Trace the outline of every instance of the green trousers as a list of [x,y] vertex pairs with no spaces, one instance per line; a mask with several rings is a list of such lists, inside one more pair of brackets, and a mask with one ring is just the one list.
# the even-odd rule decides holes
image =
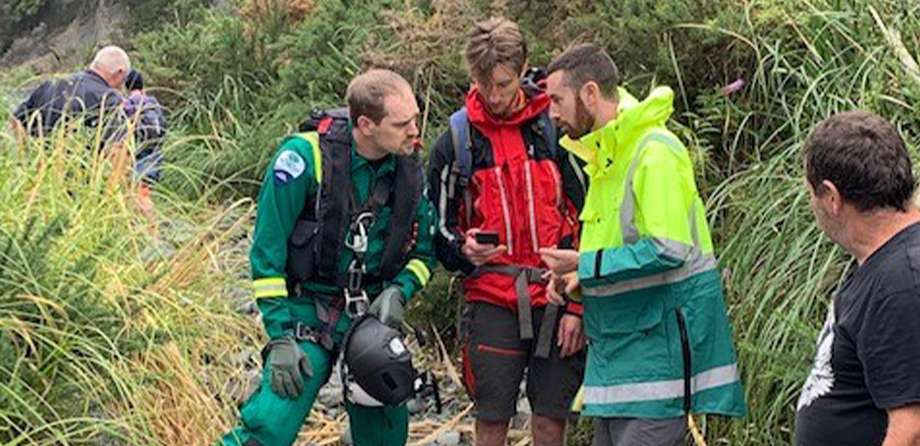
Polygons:
[[[308,357],[313,369],[313,377],[304,380],[304,391],[295,399],[282,398],[272,392],[270,384],[270,356],[264,367],[260,385],[241,408],[239,426],[223,436],[218,445],[227,446],[288,446],[293,444],[309,414],[319,390],[327,381],[337,358],[321,346],[311,341],[303,341],[298,343]],[[394,407],[367,407],[355,405],[346,401],[346,405],[353,444],[357,446],[405,446],[408,435],[408,411],[405,405]],[[294,299],[283,304],[290,306],[290,314],[300,322],[315,327],[319,326],[312,300]],[[273,314],[263,312],[263,320],[267,328],[273,321],[264,320]]]

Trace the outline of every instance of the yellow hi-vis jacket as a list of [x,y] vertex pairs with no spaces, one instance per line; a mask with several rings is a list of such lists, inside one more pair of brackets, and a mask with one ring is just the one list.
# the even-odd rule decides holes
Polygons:
[[561,145],[587,161],[585,171],[591,179],[581,217],[583,224],[578,272],[584,304],[584,322],[589,344],[583,398],[585,416],[657,418],[678,417],[688,412],[744,416],[746,410],[722,289],[703,204],[696,187],[692,163],[685,146],[664,126],[673,111],[673,91],[661,86],[640,103],[621,88],[617,118],[577,141],[564,139]]

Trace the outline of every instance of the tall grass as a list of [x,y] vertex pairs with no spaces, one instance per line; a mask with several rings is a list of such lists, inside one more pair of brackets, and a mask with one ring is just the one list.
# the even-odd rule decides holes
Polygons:
[[151,216],[140,213],[135,202],[136,188],[128,176],[131,145],[99,152],[95,131],[62,128],[45,139],[30,139],[21,144],[5,133],[0,143],[0,252],[0,444],[205,444],[232,422],[217,397],[227,392],[219,384],[238,371],[227,365],[226,356],[238,351],[241,338],[258,345],[248,322],[231,312],[224,297],[233,289],[246,287],[239,275],[244,257],[227,248],[246,231],[253,205],[248,199],[221,205],[203,199],[192,202],[173,201],[169,190],[157,189],[157,208]]

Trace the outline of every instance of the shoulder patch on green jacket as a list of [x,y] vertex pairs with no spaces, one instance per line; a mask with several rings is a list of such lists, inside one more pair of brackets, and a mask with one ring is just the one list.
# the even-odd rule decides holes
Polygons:
[[304,172],[306,168],[306,163],[301,155],[292,150],[284,150],[276,158],[273,168],[273,174],[275,185],[283,185],[300,177]]

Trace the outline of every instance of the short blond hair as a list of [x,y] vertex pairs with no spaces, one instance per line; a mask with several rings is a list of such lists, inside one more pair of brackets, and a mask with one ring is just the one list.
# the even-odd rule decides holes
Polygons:
[[502,64],[510,64],[518,73],[522,72],[527,60],[528,49],[524,35],[517,24],[507,19],[499,17],[476,23],[470,33],[464,54],[471,77],[475,80],[490,79],[495,67]]
[[352,123],[356,126],[359,116],[365,116],[372,120],[375,124],[379,124],[386,114],[384,103],[386,97],[401,94],[406,91],[411,92],[411,86],[401,75],[386,69],[371,69],[359,75],[352,80],[347,87],[346,98]]

